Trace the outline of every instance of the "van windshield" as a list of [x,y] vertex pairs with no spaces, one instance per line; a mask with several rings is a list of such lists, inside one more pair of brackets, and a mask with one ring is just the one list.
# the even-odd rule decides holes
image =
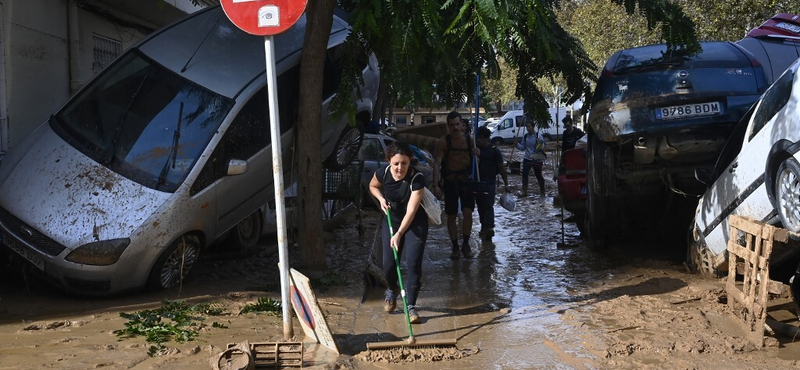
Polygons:
[[50,120],[50,124],[59,136],[86,155],[121,175],[144,186],[161,191],[174,192],[183,181],[202,153],[233,105],[233,101],[182,78],[134,51],[126,54],[95,79]]

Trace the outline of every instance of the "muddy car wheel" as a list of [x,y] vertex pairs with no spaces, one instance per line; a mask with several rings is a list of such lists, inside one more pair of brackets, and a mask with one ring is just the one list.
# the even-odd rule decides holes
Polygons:
[[[700,237],[695,233],[700,232],[694,228],[696,227],[690,227],[687,234],[687,262],[692,272],[698,273],[704,276],[717,278],[720,277],[720,273],[713,267],[713,262],[708,248],[700,241]],[[694,219],[691,225],[695,225]]]
[[151,290],[164,290],[181,284],[197,262],[199,254],[200,242],[196,236],[184,235],[170,245],[162,254],[156,262],[152,269],[148,279],[147,287]]
[[776,208],[784,228],[793,232],[800,232],[800,165],[794,158],[789,158],[780,165],[776,179],[775,189],[776,199]]
[[243,220],[238,223],[230,233],[229,240],[233,249],[240,251],[252,251],[258,247],[260,238],[262,231],[262,220],[259,211],[255,211]]
[[589,189],[600,195],[607,196],[612,195],[615,189],[616,181],[616,175],[615,171],[616,163],[616,156],[612,147],[608,144],[602,141],[595,135],[591,133],[588,147],[587,172],[587,176],[594,179]]
[[356,157],[363,142],[364,132],[363,124],[359,122],[354,126],[347,126],[340,136],[336,144],[334,151],[324,163],[325,167],[333,171],[340,171],[349,165]]
[[607,197],[596,193],[593,186],[594,178],[591,173],[587,173],[587,191],[585,221],[584,231],[585,231],[587,245],[590,249],[598,251],[606,249],[606,241],[605,234],[608,230],[608,201]]
[[[587,189],[585,223],[585,231],[587,244],[591,250],[606,250],[606,236],[609,232],[609,194],[614,183],[613,163],[613,154],[607,144],[598,139],[594,134],[590,134],[589,155],[587,161]],[[608,160],[612,159],[611,164]]]

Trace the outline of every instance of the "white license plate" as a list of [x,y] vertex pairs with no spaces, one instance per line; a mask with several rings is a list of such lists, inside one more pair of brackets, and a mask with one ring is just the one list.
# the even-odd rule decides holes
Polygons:
[[774,27],[783,29],[788,30],[795,33],[800,33],[800,26],[788,23],[782,22],[779,23],[775,25],[776,26]]
[[721,114],[722,112],[722,108],[720,102],[707,102],[705,103],[696,103],[672,106],[657,108],[655,112],[656,114],[656,119],[661,120],[677,119],[702,116],[707,116]]
[[18,242],[12,237],[8,237],[0,233],[0,243],[4,244],[31,263],[40,270],[45,271],[44,262],[35,252],[31,250],[27,247]]

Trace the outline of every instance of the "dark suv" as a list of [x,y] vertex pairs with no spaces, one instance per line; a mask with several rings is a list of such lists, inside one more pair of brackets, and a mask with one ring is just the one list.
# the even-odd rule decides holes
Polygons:
[[735,44],[728,42],[704,42],[700,53],[690,54],[680,50],[668,53],[663,43],[618,51],[609,58],[598,80],[589,117],[587,159],[588,163],[586,232],[591,246],[597,246],[620,232],[642,228],[635,223],[644,220],[652,227],[667,209],[671,193],[701,195],[704,186],[693,178],[697,167],[711,167],[734,125],[768,86],[763,69],[754,56]]

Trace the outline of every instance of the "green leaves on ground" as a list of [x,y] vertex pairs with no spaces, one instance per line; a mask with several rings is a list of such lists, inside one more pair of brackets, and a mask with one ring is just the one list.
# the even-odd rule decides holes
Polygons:
[[281,302],[273,299],[269,297],[260,297],[256,304],[248,304],[243,307],[239,313],[242,314],[251,312],[260,313],[267,313],[277,315],[282,313],[282,309]]
[[[205,316],[218,316],[224,314],[223,310],[214,304],[206,303],[190,305],[182,301],[163,301],[163,306],[153,310],[145,310],[132,313],[121,312],[120,317],[130,320],[125,323],[125,329],[115,330],[114,334],[121,338],[130,338],[143,336],[147,342],[154,344],[148,348],[148,354],[152,357],[162,354],[167,350],[163,343],[174,340],[179,343],[195,340],[199,330],[204,326],[199,323],[205,320]],[[211,327],[220,328],[226,328],[225,325],[214,322]]]

